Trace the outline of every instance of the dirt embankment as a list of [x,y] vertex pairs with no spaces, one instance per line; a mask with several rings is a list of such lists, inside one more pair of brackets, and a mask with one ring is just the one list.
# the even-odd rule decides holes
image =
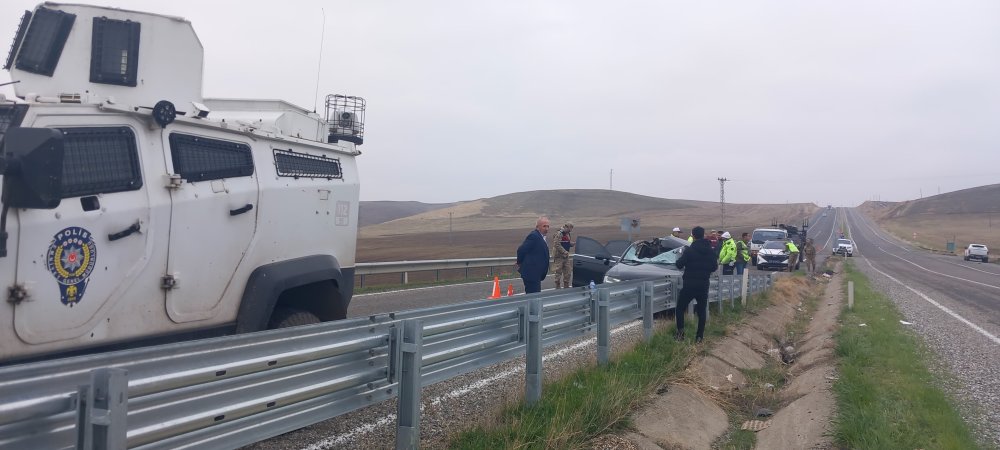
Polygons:
[[680,377],[659,389],[644,408],[633,416],[634,430],[625,434],[603,436],[595,441],[594,448],[670,449],[709,448],[727,440],[740,429],[756,432],[756,449],[833,448],[829,435],[835,404],[831,386],[836,377],[833,336],[838,326],[837,320],[843,303],[839,274],[832,277],[781,277],[769,295],[770,305],[749,315],[741,324],[729,330],[727,336],[705,348]]

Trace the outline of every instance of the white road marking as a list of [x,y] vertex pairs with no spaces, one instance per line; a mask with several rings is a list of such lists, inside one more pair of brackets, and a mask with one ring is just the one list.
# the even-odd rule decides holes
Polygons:
[[[932,270],[900,256],[891,253],[885,250],[881,247],[875,244],[876,248],[887,255],[891,256],[928,272],[941,276],[987,287],[1000,290],[1000,286],[988,284],[955,276]],[[850,232],[850,224],[847,222],[848,228]]]
[[904,251],[908,252],[912,252],[912,250],[902,246],[884,237],[880,234],[869,224],[864,216],[862,216],[861,222],[871,230],[876,237],[885,241],[888,243],[900,248]]
[[925,300],[961,322],[967,325],[974,330],[985,336],[996,344],[1000,344],[1000,338],[968,320],[921,292],[916,290],[897,279],[878,269],[866,258],[864,259],[872,269],[916,294]]
[[[359,436],[372,432],[378,427],[388,425],[396,421],[396,414],[389,414],[373,422],[355,428],[347,432],[315,442],[302,449],[305,450],[320,450],[353,441]],[[430,399],[429,403],[433,406],[437,406],[443,401],[459,397],[468,393],[488,386],[496,382],[512,376],[524,373],[524,367],[519,367],[501,372],[491,377],[480,380],[449,392],[440,396]],[[562,349],[543,355],[543,362],[551,359],[560,357],[575,350],[596,344],[596,336]],[[640,321],[634,321],[610,330],[612,335],[642,325]],[[420,408],[423,412],[423,401]]]
[[963,264],[945,260],[941,258],[940,262],[941,262],[955,266],[964,268],[975,271],[992,275],[1000,275],[999,273],[984,270],[973,267]]

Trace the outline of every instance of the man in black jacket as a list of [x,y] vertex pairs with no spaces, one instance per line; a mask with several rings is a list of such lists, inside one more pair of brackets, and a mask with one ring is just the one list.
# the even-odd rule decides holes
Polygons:
[[684,315],[692,299],[696,301],[695,311],[698,317],[698,323],[695,341],[702,342],[706,320],[710,276],[718,267],[716,253],[708,240],[704,239],[705,228],[699,226],[692,229],[691,234],[694,239],[690,246],[686,248],[676,262],[676,266],[683,271],[683,284],[678,296],[675,312],[677,327],[676,340],[684,340]]

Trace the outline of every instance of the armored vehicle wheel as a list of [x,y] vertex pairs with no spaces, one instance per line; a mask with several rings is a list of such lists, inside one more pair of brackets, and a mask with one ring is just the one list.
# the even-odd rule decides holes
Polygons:
[[270,321],[268,325],[268,329],[275,329],[320,323],[320,319],[314,314],[310,312],[292,308],[278,307],[272,314]]

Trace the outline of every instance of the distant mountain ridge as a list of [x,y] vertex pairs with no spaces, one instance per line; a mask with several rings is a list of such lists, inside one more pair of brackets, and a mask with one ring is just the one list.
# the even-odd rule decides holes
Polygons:
[[[383,211],[379,221],[364,217],[367,205],[363,205],[363,233],[366,237],[377,236],[399,236],[422,232],[475,231],[523,229],[532,227],[537,216],[548,216],[556,226],[569,221],[584,228],[619,227],[621,218],[640,218],[643,225],[669,228],[675,226],[687,228],[696,223],[711,227],[720,223],[720,210],[718,202],[697,201],[659,198],[619,191],[592,189],[569,189],[520,192],[444,205],[429,205],[416,202],[384,202],[378,206],[387,209],[399,206],[394,212]],[[774,219],[784,223],[795,223],[819,208],[812,203],[763,205],[727,204],[728,226],[769,224]]]
[[1000,184],[993,184],[944,193],[919,199],[900,202],[866,202],[866,206],[881,209],[880,215],[886,219],[926,215],[967,214],[1000,213]]
[[659,198],[619,191],[590,189],[571,189],[569,190],[550,190],[519,192],[485,199],[486,205],[482,210],[483,216],[503,216],[529,214],[546,214],[556,216],[574,216],[605,217],[647,210],[666,210],[696,207],[707,202],[702,202]]
[[438,204],[413,201],[361,201],[359,207],[359,226],[363,227],[370,225],[374,225],[438,209],[447,208],[455,205],[455,203],[442,203]]

